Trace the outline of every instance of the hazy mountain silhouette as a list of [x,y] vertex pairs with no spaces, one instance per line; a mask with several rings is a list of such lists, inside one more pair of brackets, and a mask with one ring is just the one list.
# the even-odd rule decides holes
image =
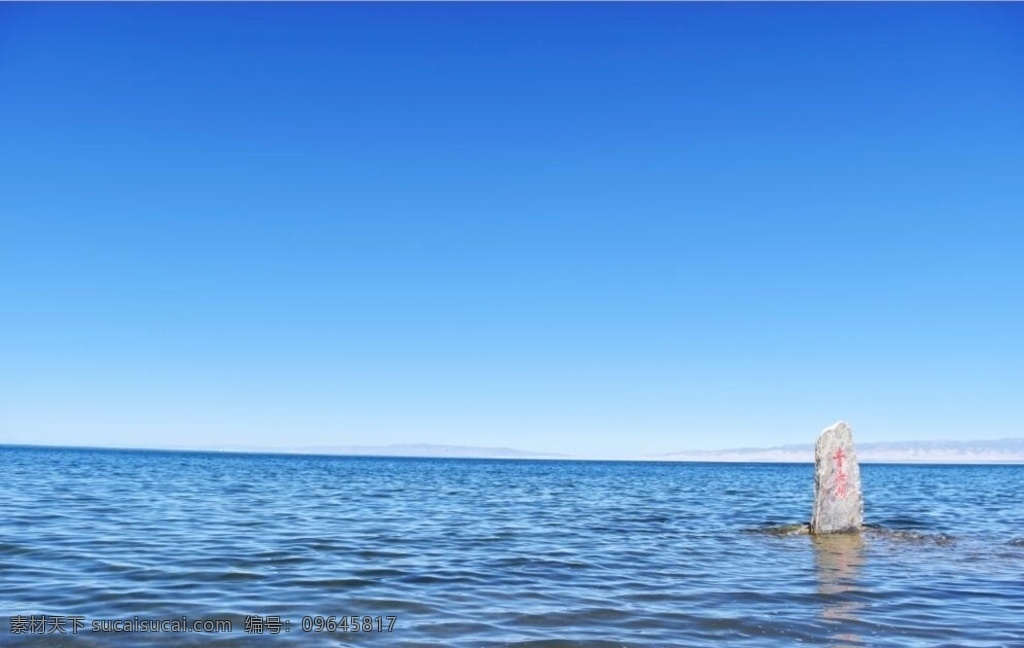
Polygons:
[[[875,442],[856,443],[858,459],[862,462],[925,463],[1024,463],[1024,438],[1006,438],[994,440],[960,441],[943,440],[923,441]],[[743,448],[709,451],[688,451],[670,453],[649,457],[653,459],[689,461],[809,462],[813,462],[814,444],[808,443],[761,448]]]

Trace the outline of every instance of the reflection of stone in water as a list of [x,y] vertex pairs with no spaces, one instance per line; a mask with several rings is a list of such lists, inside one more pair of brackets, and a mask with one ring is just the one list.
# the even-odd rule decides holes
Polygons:
[[862,604],[852,601],[834,601],[835,598],[852,589],[862,563],[863,539],[859,533],[811,536],[815,552],[816,570],[819,584],[818,591],[825,598],[822,616],[825,620],[837,626],[838,632],[831,637],[834,646],[864,645],[860,637],[852,633],[842,631],[845,625],[859,620],[856,614]]

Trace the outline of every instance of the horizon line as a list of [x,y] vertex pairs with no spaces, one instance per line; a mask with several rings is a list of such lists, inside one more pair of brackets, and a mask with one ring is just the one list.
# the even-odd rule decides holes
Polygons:
[[[341,448],[357,448],[362,447],[380,449],[391,447],[430,446],[474,450],[503,449],[534,456],[496,456],[483,454],[477,455],[387,454],[348,452],[334,452],[314,451],[318,446],[304,448],[222,447],[166,447],[103,445],[83,445],[0,442],[0,449],[9,448],[40,450],[91,450],[107,452],[150,452],[204,454],[360,458],[471,460],[596,462],[691,464],[736,464],[803,465],[813,464],[815,460],[792,460],[717,458],[668,458],[672,455],[734,453],[742,449],[733,449],[713,451],[686,451],[630,458],[594,457],[548,453],[535,453],[509,448],[496,448],[434,444],[391,444],[387,446],[337,446]],[[949,466],[978,465],[1024,465],[1024,457],[1004,460],[964,460],[960,461],[924,460],[858,460],[862,464],[885,465]],[[1024,440],[1022,437],[1006,437],[998,440]],[[767,451],[775,448],[760,448],[754,450]],[[904,442],[870,442],[875,443],[908,443]]]

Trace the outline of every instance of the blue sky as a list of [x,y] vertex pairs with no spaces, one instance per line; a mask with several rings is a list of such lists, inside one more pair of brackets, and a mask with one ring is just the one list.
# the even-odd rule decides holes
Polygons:
[[434,443],[495,446],[610,457],[683,450],[809,442],[827,423],[846,418],[861,441],[1024,436],[1024,6],[1011,4],[257,4],[116,4],[0,5],[0,442],[89,445],[166,446]]

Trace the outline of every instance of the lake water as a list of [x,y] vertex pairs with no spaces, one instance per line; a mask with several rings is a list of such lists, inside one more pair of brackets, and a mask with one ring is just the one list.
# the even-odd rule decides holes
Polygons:
[[[756,646],[1024,646],[1024,466],[862,466],[866,523],[883,527],[857,536],[781,537],[762,532],[765,527],[808,520],[814,470],[808,465],[658,463],[361,458],[0,447],[0,645],[59,646],[299,645],[304,646]],[[232,632],[113,632],[112,622],[230,620]],[[54,617],[80,617],[77,634],[65,618],[64,633],[34,634],[42,614],[55,626]]]

